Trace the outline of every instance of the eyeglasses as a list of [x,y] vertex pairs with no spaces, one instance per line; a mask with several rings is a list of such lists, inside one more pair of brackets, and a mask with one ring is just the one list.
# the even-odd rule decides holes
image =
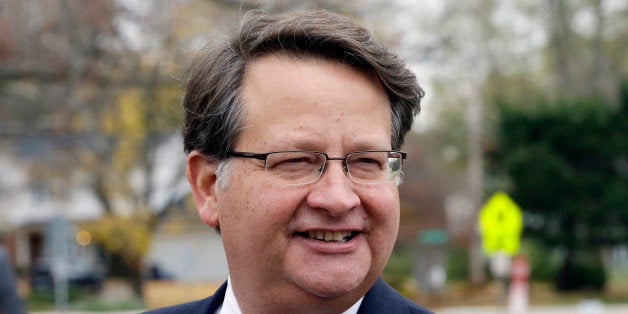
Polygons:
[[264,161],[265,175],[274,182],[290,185],[302,185],[316,182],[322,175],[329,160],[343,160],[343,168],[345,172],[352,181],[363,184],[375,184],[382,183],[400,178],[403,159],[407,157],[407,152],[378,150],[351,152],[341,158],[331,158],[326,153],[315,151],[278,151],[266,153],[258,153],[231,151],[227,153],[227,157],[252,158]]

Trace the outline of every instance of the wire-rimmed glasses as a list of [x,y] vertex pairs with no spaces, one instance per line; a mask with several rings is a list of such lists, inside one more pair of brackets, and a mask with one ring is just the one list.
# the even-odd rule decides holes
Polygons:
[[326,153],[317,151],[277,151],[265,153],[257,153],[233,151],[228,152],[227,157],[252,158],[264,161],[265,175],[274,182],[290,185],[302,185],[316,182],[322,175],[329,160],[342,160],[343,168],[348,177],[354,182],[364,184],[376,184],[383,183],[400,178],[403,160],[408,156],[406,152],[390,150],[367,150],[348,153],[343,157],[335,158],[329,157]]

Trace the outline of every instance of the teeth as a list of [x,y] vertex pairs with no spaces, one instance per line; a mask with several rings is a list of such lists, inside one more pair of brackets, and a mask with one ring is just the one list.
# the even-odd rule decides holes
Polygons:
[[344,242],[348,241],[348,237],[350,237],[352,233],[351,231],[309,231],[308,235],[309,238],[323,241],[328,242]]
[[336,232],[325,232],[324,236],[324,240],[326,241],[330,241],[334,240],[334,233]]
[[324,240],[324,232],[322,231],[317,231],[316,234],[315,238],[317,239]]

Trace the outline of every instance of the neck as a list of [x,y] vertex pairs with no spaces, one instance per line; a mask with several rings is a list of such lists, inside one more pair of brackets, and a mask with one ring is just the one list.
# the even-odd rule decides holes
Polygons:
[[292,287],[283,288],[260,285],[250,285],[250,282],[244,285],[238,285],[237,283],[231,282],[239,306],[243,314],[256,313],[295,313],[306,314],[329,313],[342,313],[351,307],[362,298],[368,289],[364,291],[360,289],[341,296],[331,297],[320,297],[298,288]]

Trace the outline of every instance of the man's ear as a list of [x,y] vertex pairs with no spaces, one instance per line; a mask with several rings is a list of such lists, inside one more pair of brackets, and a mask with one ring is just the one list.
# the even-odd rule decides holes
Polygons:
[[192,190],[193,196],[200,218],[208,225],[214,227],[219,226],[219,216],[216,195],[215,191],[216,187],[216,177],[217,163],[209,158],[196,151],[192,151],[188,156],[187,161],[186,176],[190,184]]

